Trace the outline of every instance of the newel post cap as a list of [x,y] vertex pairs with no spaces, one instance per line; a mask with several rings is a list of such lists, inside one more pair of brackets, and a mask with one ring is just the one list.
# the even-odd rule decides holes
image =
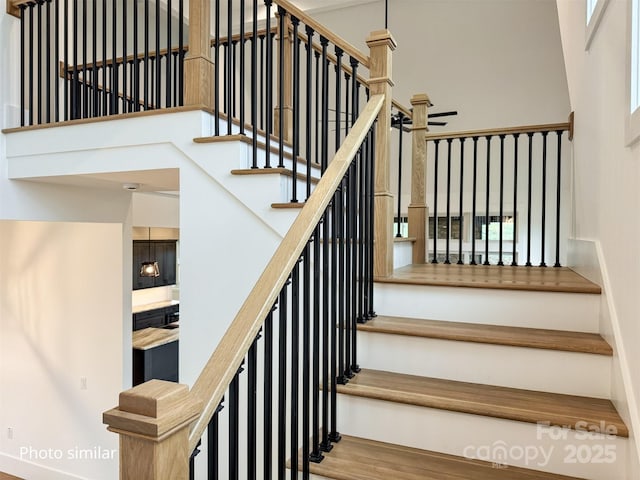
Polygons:
[[429,107],[433,106],[432,105],[432,104],[429,97],[426,93],[420,93],[416,94],[413,94],[415,95],[411,98],[410,103],[414,106],[422,105],[426,105]]
[[103,423],[107,425],[109,430],[123,434],[130,434],[145,437],[149,440],[159,441],[187,426],[196,419],[202,410],[202,402],[193,398],[189,393],[188,386],[160,380],[152,380],[120,393],[118,406],[108,411],[103,413]]
[[371,32],[366,40],[367,45],[371,48],[377,46],[387,45],[392,51],[396,49],[397,45],[396,41],[389,30],[384,29]]

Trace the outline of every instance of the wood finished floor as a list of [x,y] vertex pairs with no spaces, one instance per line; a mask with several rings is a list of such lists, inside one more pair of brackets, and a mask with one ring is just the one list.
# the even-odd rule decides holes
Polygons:
[[376,282],[423,285],[520,290],[598,294],[602,292],[600,287],[568,268],[540,267],[524,267],[471,265],[421,264],[413,264],[394,270],[393,276],[388,278],[376,278]]
[[447,340],[532,348],[596,354],[611,356],[613,351],[610,345],[598,334],[578,332],[478,324],[384,316],[379,316],[363,324],[358,324],[358,330],[362,331]]
[[331,452],[325,455],[324,459],[320,464],[310,463],[311,473],[338,480],[577,480],[576,478],[540,472],[516,467],[496,468],[490,463],[449,455],[379,442],[343,435],[342,440],[336,444]]
[[336,390],[340,393],[399,403],[532,423],[547,422],[555,426],[566,426],[570,428],[582,425],[591,431],[598,432],[603,424],[607,433],[616,432],[618,436],[628,437],[628,429],[618,414],[610,400],[534,391],[416,376],[374,370],[364,369],[345,385],[338,385]]
[[1,472],[0,473],[0,480],[24,480],[19,477],[14,476]]

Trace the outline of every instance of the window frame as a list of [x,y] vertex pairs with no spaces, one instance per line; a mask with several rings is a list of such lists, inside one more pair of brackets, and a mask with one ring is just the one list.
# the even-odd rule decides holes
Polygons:
[[[585,0],[585,21],[586,25],[585,40],[585,50],[588,51],[598,29],[607,6],[610,0]],[[589,1],[596,1],[593,10],[589,17]]]
[[[625,142],[626,146],[630,146],[640,140],[640,0],[632,0],[628,2],[628,13],[626,47],[626,104],[625,133]],[[634,20],[636,23],[636,44],[634,49]],[[634,52],[636,59],[636,63],[633,62]],[[631,92],[635,89],[635,95]]]

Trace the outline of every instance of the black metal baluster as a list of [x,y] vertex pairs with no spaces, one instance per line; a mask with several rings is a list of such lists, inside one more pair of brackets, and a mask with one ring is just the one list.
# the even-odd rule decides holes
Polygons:
[[50,6],[52,0],[48,0],[46,3],[46,14],[45,41],[46,45],[45,50],[46,63],[45,92],[45,118],[47,123],[51,123],[51,23]]
[[279,311],[279,323],[278,368],[278,445],[277,470],[278,480],[285,480],[286,458],[286,383],[287,361],[287,310],[288,306],[287,299],[287,289],[290,282],[289,279],[286,284],[282,289],[279,295],[278,307]]
[[265,120],[265,168],[271,168],[270,159],[270,149],[271,135],[273,132],[273,49],[273,37],[271,34],[271,12],[272,0],[265,0],[266,12],[266,29],[267,33],[266,56],[266,76],[265,87],[266,91]]
[[[285,43],[287,42],[288,34],[286,30],[285,23],[286,11],[280,6],[278,6],[278,30],[279,34],[278,51],[278,164],[278,168],[284,168],[284,139],[286,135],[284,131],[285,103],[284,95],[285,93]],[[295,174],[293,178],[293,184],[297,183]],[[295,157],[293,163],[297,162]]]
[[485,137],[487,142],[487,155],[486,178],[486,185],[485,198],[486,202],[485,237],[485,256],[484,265],[490,265],[489,260],[489,236],[490,212],[490,174],[491,152],[491,142],[492,136],[490,135]]
[[70,115],[71,119],[75,119],[79,118],[78,112],[79,108],[79,102],[77,85],[78,81],[78,0],[73,0],[72,5],[73,10],[72,29],[72,46],[73,68],[73,73],[71,85],[71,113]]
[[236,53],[238,40],[232,40],[230,44],[231,54],[231,62],[230,66],[231,78],[231,85],[230,89],[231,95],[231,118],[233,119],[237,118],[236,107],[237,91],[236,87],[237,83],[236,75],[237,77]]
[[172,105],[176,106],[180,105],[179,100],[178,87],[179,83],[178,76],[179,68],[179,63],[180,49],[177,51],[172,51],[173,71],[173,79],[172,83],[173,87],[173,101]]
[[252,5],[252,25],[251,48],[251,105],[252,145],[252,169],[258,168],[257,160],[258,150],[257,144],[258,130],[258,92],[257,77],[263,72],[258,72],[257,55],[257,49],[258,35],[257,31],[258,15],[258,5],[257,0],[253,0]]
[[330,392],[331,414],[329,440],[335,443],[340,440],[340,435],[337,430],[337,361],[338,351],[336,326],[338,323],[338,268],[338,238],[337,233],[339,228],[338,223],[338,191],[335,192],[331,205],[331,266],[330,275],[331,303],[330,308],[331,312],[330,335],[331,350],[330,357]]
[[342,65],[343,50],[336,46],[335,49],[336,62],[335,67],[335,136],[335,152],[339,150],[341,142],[342,107],[341,102],[341,87]]
[[[293,69],[292,73],[293,87],[293,148],[292,171],[292,194],[291,203],[298,203],[297,193],[298,171],[298,160],[300,153],[300,39],[298,34],[299,22],[298,18],[292,16],[291,20],[293,28]],[[283,146],[284,142],[281,136],[280,144]],[[283,113],[281,108],[281,118]],[[306,454],[303,458],[307,458]]]
[[398,157],[398,183],[397,206],[397,229],[396,238],[402,238],[401,229],[401,206],[402,176],[402,164],[403,138],[404,114],[403,112],[398,112],[398,136],[399,134],[398,148],[399,152]]
[[330,383],[329,370],[329,329],[331,324],[330,309],[330,292],[329,288],[330,264],[330,244],[331,240],[330,213],[330,207],[327,207],[323,215],[322,264],[322,386],[322,440],[320,447],[322,451],[328,452],[333,448],[329,438],[329,387]]
[[518,157],[519,151],[518,146],[519,138],[519,134],[515,132],[514,137],[514,182],[513,205],[513,225],[512,248],[512,266],[517,266],[516,250],[517,240],[517,217],[518,183]]
[[345,83],[345,137],[349,134],[350,122],[352,121],[350,113],[350,80],[351,78],[349,73],[345,71],[344,75]]
[[245,109],[246,105],[245,92],[245,2],[241,0],[240,5],[240,54],[239,63],[240,61],[239,74],[239,92],[240,90],[239,107],[240,110],[239,119],[240,124],[239,129],[239,133],[244,136],[245,132]]
[[263,381],[264,391],[264,397],[263,410],[264,414],[263,443],[264,448],[263,463],[263,480],[271,480],[272,476],[273,426],[273,332],[273,313],[276,307],[274,306],[265,321],[264,352],[264,377]]
[[[155,93],[155,74],[156,70],[154,65],[157,57],[153,56],[150,59],[150,67],[149,65],[150,73],[150,98],[152,102],[153,102],[156,96]],[[150,106],[151,111],[157,107],[152,103]]]
[[542,132],[543,143],[542,156],[542,198],[541,221],[541,260],[540,267],[546,267],[545,257],[546,215],[546,191],[547,187],[546,182],[547,158],[547,142],[548,132]]
[[351,304],[350,315],[350,323],[352,332],[351,341],[351,355],[348,359],[349,363],[347,375],[351,378],[356,373],[360,371],[357,361],[357,329],[358,309],[357,300],[358,268],[358,234],[357,230],[358,220],[358,194],[360,187],[360,179],[358,173],[358,164],[362,155],[362,151],[366,148],[368,141],[365,141],[350,168],[350,174],[351,184],[349,193],[350,199],[350,210],[348,213],[350,219],[351,229],[349,248],[351,255],[351,292],[349,295],[349,300]]
[[305,44],[306,54],[306,119],[305,124],[306,128],[305,147],[306,169],[306,199],[310,198],[311,192],[312,152],[312,134],[314,127],[312,124],[312,97],[313,93],[312,88],[312,65],[313,67],[312,59],[314,30],[310,27],[306,25],[305,30],[307,36]]
[[327,53],[328,41],[325,37],[321,36],[320,40],[322,48],[321,60],[322,66],[322,108],[321,114],[322,118],[322,146],[321,169],[321,173],[324,174],[328,164],[328,159],[329,117],[329,85],[328,64]]
[[[68,49],[69,33],[69,15],[68,0],[64,0],[64,12],[63,16],[64,20],[63,32],[63,58],[64,66],[63,64],[64,104],[64,121],[69,120],[70,116],[70,108],[71,102],[69,90],[69,66],[68,59],[69,53]],[[103,38],[103,44],[106,52],[106,43]],[[103,17],[106,18],[106,14],[103,10]]]
[[[339,373],[347,379],[353,378],[354,374],[351,370],[351,344],[353,323],[353,293],[352,288],[353,256],[352,258],[353,227],[351,213],[353,206],[353,202],[352,193],[354,189],[353,160],[351,165],[347,171],[344,183],[344,191],[343,195],[345,203],[341,213],[344,218],[345,230],[343,237],[343,243],[345,252],[344,263],[345,267],[344,276],[345,287],[344,288],[344,302],[345,322],[344,327],[345,331],[344,350],[345,363],[344,368]],[[348,115],[345,121],[345,125],[348,125]],[[349,92],[348,85],[345,91]],[[346,106],[350,105],[347,101]]]
[[503,228],[504,206],[504,144],[505,136],[506,135],[502,134],[499,136],[500,140],[500,172],[499,195],[499,255],[498,266],[504,266],[503,257]]
[[[247,455],[247,480],[256,480],[257,460],[257,364],[257,344],[260,334],[258,334],[252,344],[248,352],[247,359]],[[265,363],[265,370],[267,366]]]
[[229,480],[239,480],[239,376],[243,369],[241,365],[229,386]]
[[36,2],[37,18],[37,32],[38,36],[37,47],[37,120],[38,124],[42,123],[42,81],[43,76],[42,74],[43,70],[42,65],[42,17],[43,15],[42,10],[43,0],[39,0]]
[[[25,126],[25,111],[26,105],[25,86],[26,82],[25,53],[25,38],[26,8],[24,4],[18,6],[20,13],[20,89],[20,126]],[[31,45],[29,45],[29,50],[31,50]]]
[[437,210],[438,202],[438,174],[439,146],[440,140],[434,140],[434,147],[435,151],[434,156],[434,192],[433,197],[434,201],[433,220],[433,254],[432,263],[437,265],[438,261],[437,250],[438,228],[438,208]]
[[344,177],[337,189],[336,194],[337,203],[336,208],[337,213],[335,223],[337,227],[336,235],[338,243],[333,247],[338,249],[338,287],[336,292],[338,299],[338,339],[337,350],[338,354],[336,376],[337,383],[345,385],[348,381],[344,374],[345,368],[345,335],[346,321],[345,298],[346,294],[345,289],[345,230],[344,223],[345,217],[344,210],[345,208],[344,199],[345,182]]
[[155,10],[155,50],[154,54],[155,66],[155,103],[154,108],[157,109],[163,108],[161,103],[162,99],[162,86],[161,82],[162,78],[162,67],[161,44],[161,32],[160,3],[156,1]]
[[144,5],[144,78],[143,82],[144,94],[143,93],[144,101],[144,111],[148,110],[150,105],[150,98],[149,94],[150,84],[150,66],[149,43],[149,0],[145,0]]
[[232,134],[232,116],[233,74],[233,54],[232,43],[233,21],[233,16],[232,12],[233,8],[233,0],[228,0],[227,5],[227,30],[226,51],[225,49],[226,57],[225,64],[226,68],[225,73],[226,73],[225,82],[226,86],[225,101],[225,111],[227,118],[227,136]]
[[463,203],[464,181],[464,145],[466,138],[462,137],[460,140],[460,181],[459,204],[459,232],[458,239],[459,243],[458,258],[457,264],[462,265],[463,263],[463,255],[462,250],[464,234],[464,207]]
[[215,67],[214,78],[214,113],[215,117],[214,126],[214,132],[215,136],[220,136],[220,111],[221,107],[220,96],[220,75],[221,69],[219,68],[220,64],[220,4],[221,0],[215,0],[214,5],[215,20],[214,21],[214,39],[215,43],[214,50],[214,63]]
[[555,234],[556,246],[556,257],[554,267],[561,267],[560,260],[560,232],[561,210],[561,168],[562,146],[562,131],[556,131],[557,137],[557,175],[556,196],[557,194],[556,203],[556,230]]
[[366,198],[366,173],[367,157],[361,151],[361,157],[358,165],[359,169],[360,185],[360,189],[358,193],[358,240],[357,244],[358,256],[358,271],[357,300],[358,306],[357,323],[365,323],[367,319],[365,304],[365,265],[366,261],[365,256],[365,246]]
[[179,59],[178,66],[179,71],[178,76],[178,103],[180,106],[184,105],[184,88],[183,84],[184,80],[184,12],[184,0],[178,0],[178,61]]
[[376,157],[375,142],[376,123],[374,123],[369,133],[369,143],[370,147],[368,151],[370,156],[368,162],[370,166],[368,170],[369,176],[367,182],[368,193],[367,197],[368,203],[368,227],[369,231],[368,244],[368,273],[367,277],[368,291],[367,297],[368,303],[367,318],[369,319],[377,317],[374,307],[374,276],[373,272],[374,264],[374,216],[375,176],[375,161]]
[[219,480],[219,414],[223,407],[222,400],[208,425],[207,434],[208,456],[207,462],[208,468],[208,480]]
[[[99,116],[99,96],[100,90],[99,85],[98,70],[97,47],[98,41],[97,26],[97,0],[93,0],[92,3],[92,76],[93,98],[92,102],[93,108],[93,116]],[[137,6],[137,3],[133,4]]]
[[265,48],[264,43],[265,35],[259,35],[260,43],[260,53],[259,78],[260,82],[259,89],[260,94],[259,109],[259,128],[264,130],[264,124],[265,120],[264,116],[265,94],[264,90],[265,80],[264,78],[265,74]]
[[[310,388],[310,368],[311,364],[310,353],[310,340],[311,335],[310,331],[311,315],[311,293],[312,289],[311,278],[311,247],[309,242],[308,242],[303,253],[303,331],[302,340],[303,344],[302,351],[302,376],[303,378],[302,393],[302,467],[303,479],[309,479],[309,464],[311,451],[310,442],[310,406],[309,402]],[[292,456],[298,453],[292,448]]]
[[[59,21],[59,0],[55,0],[54,5],[54,51],[55,53],[53,73],[54,104],[54,121],[57,122],[60,120],[60,93],[58,75],[60,60],[59,39],[60,35],[59,28],[60,28]],[[23,54],[21,54],[21,65],[23,65],[24,59]],[[21,8],[21,18],[23,21],[23,11]],[[22,83],[25,79],[21,79],[21,89],[22,87]]]
[[223,94],[222,103],[224,107],[224,112],[227,118],[227,124],[231,116],[229,111],[228,113],[228,100],[227,100],[230,96],[230,84],[227,79],[230,74],[231,68],[229,64],[228,52],[230,49],[230,44],[227,40],[223,40],[222,48],[223,76]]
[[172,0],[167,0],[167,11],[166,54],[166,62],[165,97],[166,107],[168,108],[172,106],[172,64],[171,60],[172,44]]
[[299,400],[299,349],[300,337],[299,333],[300,321],[300,282],[299,263],[296,263],[292,271],[291,302],[291,402],[290,439],[290,464],[291,480],[297,480],[298,476],[298,456]]
[[[119,89],[118,84],[118,74],[117,51],[117,2],[112,0],[112,46],[111,51],[112,55],[111,64],[111,77],[110,100],[110,114],[114,115],[118,113],[118,93]],[[78,0],[74,0],[75,3]]]
[[[122,0],[122,70],[122,86],[123,92],[122,92],[123,114],[128,112],[127,73],[127,28],[128,30],[127,21],[127,0]],[[119,97],[119,92],[117,92],[117,93]]]
[[310,461],[318,463],[324,458],[320,449],[320,408],[319,404],[320,394],[320,325],[322,321],[320,309],[321,300],[320,298],[323,294],[320,273],[322,260],[320,246],[320,221],[314,230],[313,241],[313,322],[312,345],[312,369],[313,373],[312,388],[312,433],[313,437],[312,446],[312,450],[309,457]]
[[527,217],[527,257],[526,266],[532,266],[531,259],[531,240],[532,208],[532,145],[533,133],[528,133],[528,195],[527,208],[528,212]]
[[471,240],[472,250],[471,254],[470,265],[476,265],[476,232],[477,220],[476,218],[477,202],[477,151],[478,137],[473,137],[473,170],[472,193],[472,227]]
[[446,240],[445,259],[444,264],[450,264],[450,249],[451,227],[450,205],[451,195],[451,166],[452,144],[452,139],[447,139],[447,169],[446,202]]
[[81,108],[80,112],[82,118],[88,118],[88,92],[87,69],[87,42],[88,44],[87,35],[87,0],[82,0],[82,71]]

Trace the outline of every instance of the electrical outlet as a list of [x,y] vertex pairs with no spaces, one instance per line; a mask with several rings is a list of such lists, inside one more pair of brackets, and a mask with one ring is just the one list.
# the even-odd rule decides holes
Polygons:
[[7,430],[7,437],[9,440],[13,439],[13,429],[12,427],[8,427]]
[[81,377],[80,380],[80,389],[83,390],[87,390],[87,378],[85,377]]

